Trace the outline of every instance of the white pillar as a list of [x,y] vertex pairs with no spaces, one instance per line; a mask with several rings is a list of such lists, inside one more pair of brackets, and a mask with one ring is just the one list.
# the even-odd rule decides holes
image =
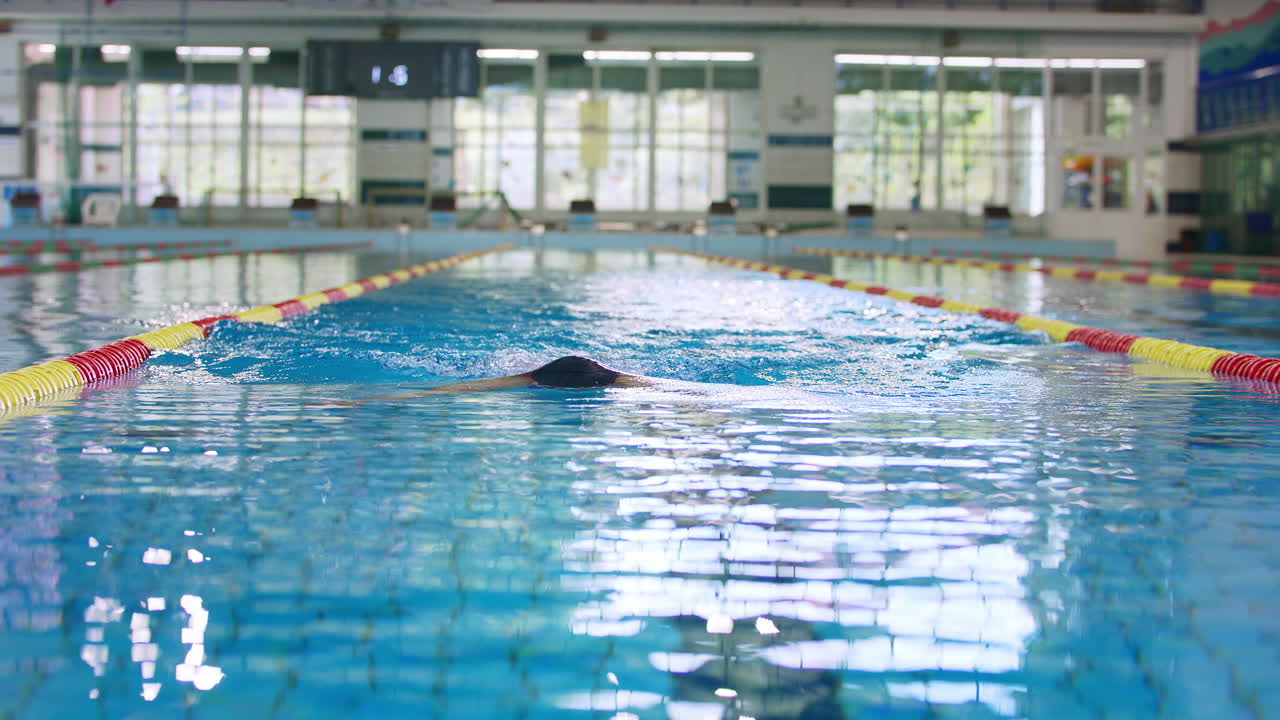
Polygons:
[[454,98],[437,98],[429,101],[429,125],[428,140],[431,148],[430,169],[428,188],[431,193],[451,191],[455,188],[454,163],[454,129],[453,122]]
[[307,75],[308,54],[305,43],[299,51],[298,80],[298,87],[301,94],[301,105],[299,115],[299,146],[298,165],[299,171],[297,197],[307,197],[307,97],[306,92],[308,80]]
[[430,124],[428,102],[423,100],[390,100],[358,99],[356,105],[357,141],[357,189],[361,203],[365,202],[365,190],[382,190],[387,199],[384,208],[369,207],[367,219],[377,223],[394,225],[402,218],[418,222],[424,219],[425,207],[395,199],[396,194],[403,198],[425,190],[430,174],[430,147],[427,129]]
[[534,91],[536,99],[535,156],[535,201],[534,205],[535,216],[541,218],[544,212],[545,122],[547,79],[547,52],[540,52],[534,68]]
[[251,93],[253,68],[247,44],[243,46],[238,68],[238,79],[240,86],[240,107],[239,190],[238,194],[240,215],[242,220],[247,216],[249,202],[251,126]]
[[126,168],[124,183],[125,204],[127,208],[127,216],[131,223],[139,223],[143,219],[138,207],[138,86],[140,82],[142,70],[142,47],[136,44],[132,44],[127,66],[126,95],[127,116],[124,142],[127,149]]
[[19,178],[25,175],[23,164],[23,144],[24,132],[22,127],[21,58],[21,43],[12,35],[2,35],[0,39],[0,178]]
[[832,212],[835,75],[833,68],[834,59],[828,47],[803,40],[793,40],[771,46],[761,63],[762,113],[762,129],[766,139],[764,158],[766,204],[774,214],[831,216]]

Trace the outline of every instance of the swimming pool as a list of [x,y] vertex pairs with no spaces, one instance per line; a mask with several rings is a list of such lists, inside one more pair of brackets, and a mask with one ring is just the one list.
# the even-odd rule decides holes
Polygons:
[[[997,322],[668,255],[512,251],[270,325],[220,324],[208,340],[156,356],[139,372],[1,425],[0,714],[17,718],[104,716],[767,718],[1261,718],[1280,713],[1280,692],[1271,681],[1280,642],[1274,589],[1280,581],[1277,407],[1273,390],[1054,343]],[[370,252],[232,259],[3,280],[0,368],[10,369],[166,324],[236,310],[401,266],[405,258]],[[1277,356],[1280,328],[1270,301],[879,261],[788,258],[785,264],[1120,330]],[[331,401],[370,397],[465,377],[517,372],[567,353],[585,353],[624,370],[685,381],[661,388],[579,392],[526,390],[334,408]]]

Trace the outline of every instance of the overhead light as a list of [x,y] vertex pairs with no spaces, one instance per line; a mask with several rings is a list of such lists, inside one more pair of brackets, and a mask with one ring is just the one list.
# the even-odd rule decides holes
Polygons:
[[[245,48],[233,46],[177,46],[175,50],[176,55],[181,59],[193,62],[227,62],[239,60],[245,53]],[[247,52],[250,59],[256,62],[264,62],[270,57],[270,49],[265,47],[250,47]]]
[[53,61],[58,47],[52,43],[28,43],[23,46],[23,52],[26,62],[33,64],[44,63]]
[[243,48],[227,46],[178,46],[175,50],[176,55],[181,58],[194,60],[207,59],[238,59],[243,53]]
[[837,54],[835,59],[837,64],[866,65],[882,65],[886,64],[885,55],[856,54]]
[[994,61],[995,66],[999,68],[1044,68],[1048,66],[1048,60],[1041,58],[996,58]]
[[105,62],[124,62],[128,60],[131,54],[131,46],[127,45],[113,44],[107,44],[100,47],[102,58]]
[[941,58],[937,56],[886,55],[884,56],[884,64],[895,66],[938,66],[941,62]]
[[[867,54],[836,54],[836,62],[840,64],[862,65],[917,66],[928,67],[937,66],[943,63],[945,59],[935,56],[889,55]],[[985,66],[976,63],[984,60],[990,65],[990,58],[946,58],[947,64],[961,65],[961,62],[949,62],[953,60],[966,61],[974,61],[973,66]]]
[[756,55],[752,52],[711,52],[709,60],[713,62],[749,62],[754,61]]
[[1144,59],[1100,59],[1096,61],[1098,67],[1104,69],[1141,69],[1145,67],[1147,63]]
[[539,56],[539,51],[527,49],[505,49],[485,48],[477,50],[477,56],[482,59],[501,60],[536,60]]
[[590,61],[610,61],[633,62],[643,62],[647,61],[652,57],[652,53],[645,51],[609,50],[589,50],[583,52],[584,59]]
[[1094,59],[1082,58],[1072,58],[1067,60],[1067,67],[1074,69],[1092,69],[1097,67],[1097,61]]
[[991,67],[993,64],[993,59],[988,57],[972,57],[951,56],[942,58],[943,65],[950,67],[971,67],[978,68]]
[[755,60],[755,54],[751,52],[711,51],[663,51],[655,53],[656,60],[663,62],[749,62]]

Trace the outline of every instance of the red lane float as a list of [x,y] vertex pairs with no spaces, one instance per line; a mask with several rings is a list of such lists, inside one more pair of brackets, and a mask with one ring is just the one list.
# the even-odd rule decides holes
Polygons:
[[891,297],[902,302],[959,313],[973,313],[991,319],[1009,323],[1028,331],[1041,330],[1056,342],[1077,342],[1097,351],[1122,353],[1175,367],[1209,372],[1217,375],[1280,382],[1280,359],[1264,358],[1253,355],[1088,327],[999,308],[981,306],[846,280],[836,279],[829,275],[809,273],[790,268],[658,246],[654,250],[694,257],[735,267],[772,273],[788,279],[808,279],[835,287]]
[[477,257],[511,249],[510,243],[483,250],[461,254],[374,276],[343,285],[237,313],[213,316],[150,331],[60,359],[0,374],[0,412],[53,395],[58,392],[127,373],[141,366],[157,351],[176,348],[194,340],[205,338],[216,323],[223,321],[248,322],[277,322],[284,318],[300,314],[324,304],[339,302],[448,268]]

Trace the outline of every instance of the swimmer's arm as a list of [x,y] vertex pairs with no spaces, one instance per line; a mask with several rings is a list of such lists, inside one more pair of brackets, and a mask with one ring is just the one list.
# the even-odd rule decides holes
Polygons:
[[520,388],[532,385],[534,380],[527,374],[481,379],[443,385],[424,390],[369,398],[358,400],[336,400],[315,404],[326,407],[347,406],[358,406],[368,402],[378,402],[407,400],[425,396],[479,392]]
[[367,401],[396,401],[434,395],[470,393],[521,388],[531,386],[534,382],[529,374],[516,375],[459,382],[430,388],[425,390],[371,398]]
[[618,378],[611,385],[615,387],[649,387],[658,384],[655,379],[637,375],[624,374],[620,374]]

